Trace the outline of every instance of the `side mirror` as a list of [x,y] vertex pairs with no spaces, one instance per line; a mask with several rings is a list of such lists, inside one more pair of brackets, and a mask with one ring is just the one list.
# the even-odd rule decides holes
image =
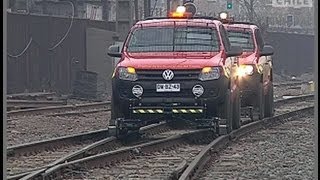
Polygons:
[[230,50],[226,52],[227,57],[239,56],[243,53],[243,49],[239,46],[231,46]]
[[261,56],[269,56],[274,54],[274,50],[272,46],[268,45],[265,45],[262,50],[261,52]]
[[118,45],[111,45],[108,49],[108,50],[107,54],[112,57],[116,57],[120,58],[122,54],[118,51],[120,51],[120,46]]

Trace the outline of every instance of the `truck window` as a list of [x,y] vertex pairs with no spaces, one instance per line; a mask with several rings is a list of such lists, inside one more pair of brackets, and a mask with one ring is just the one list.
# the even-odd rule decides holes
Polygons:
[[132,32],[128,42],[127,49],[128,52],[208,52],[219,51],[219,40],[217,31],[215,28],[199,27],[145,27],[141,28],[137,28]]
[[232,46],[238,46],[242,47],[243,51],[249,51],[247,52],[254,51],[254,45],[253,36],[252,32],[248,31],[234,30],[228,30],[228,34],[229,40]]

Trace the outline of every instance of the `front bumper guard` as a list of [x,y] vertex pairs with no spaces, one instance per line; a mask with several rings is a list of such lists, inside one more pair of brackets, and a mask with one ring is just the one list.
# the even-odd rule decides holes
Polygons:
[[206,109],[203,107],[166,107],[162,108],[154,107],[134,107],[130,109],[133,114],[200,114],[204,113]]

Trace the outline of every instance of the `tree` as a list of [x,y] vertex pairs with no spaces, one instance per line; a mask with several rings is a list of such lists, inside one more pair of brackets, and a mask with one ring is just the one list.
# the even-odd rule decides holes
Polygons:
[[251,22],[256,23],[259,27],[262,33],[264,33],[268,27],[268,17],[264,15],[268,14],[267,9],[267,5],[268,1],[262,0],[236,0],[237,2],[244,11],[247,18],[245,19],[248,20]]
[[257,0],[237,0],[237,1],[245,12],[246,12],[247,17],[248,17],[250,22],[253,22],[254,20],[254,13],[255,15],[254,7],[255,3],[256,5]]

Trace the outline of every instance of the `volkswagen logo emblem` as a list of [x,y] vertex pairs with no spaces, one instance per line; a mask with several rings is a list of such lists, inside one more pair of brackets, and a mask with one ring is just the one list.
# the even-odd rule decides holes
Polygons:
[[162,75],[164,79],[168,81],[173,79],[174,75],[173,71],[171,70],[165,70]]

